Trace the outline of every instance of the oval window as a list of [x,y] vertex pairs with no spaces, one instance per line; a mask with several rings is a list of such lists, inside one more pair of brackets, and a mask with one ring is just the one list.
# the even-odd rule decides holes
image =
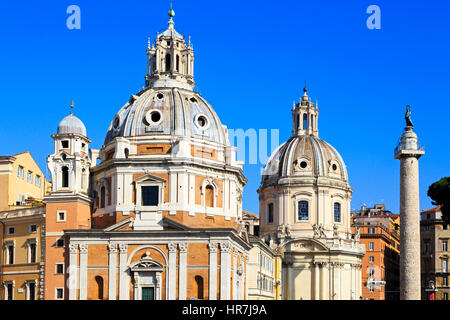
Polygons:
[[306,161],[302,161],[300,164],[300,167],[304,169],[307,167],[307,162]]
[[158,93],[157,96],[158,99],[161,100],[165,97],[164,96],[162,93]]
[[162,115],[160,111],[155,109],[148,111],[145,117],[146,122],[150,125],[158,125],[162,120]]
[[333,163],[332,168],[335,172],[337,170],[337,166],[338,165],[334,164]]
[[114,129],[118,129],[120,124],[120,119],[117,115],[113,121],[113,127]]

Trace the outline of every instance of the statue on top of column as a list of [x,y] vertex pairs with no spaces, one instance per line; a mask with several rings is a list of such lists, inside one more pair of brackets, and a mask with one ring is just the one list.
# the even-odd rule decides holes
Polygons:
[[407,127],[413,127],[413,124],[411,118],[411,113],[410,106],[408,105],[406,106],[407,110],[405,114],[405,118]]

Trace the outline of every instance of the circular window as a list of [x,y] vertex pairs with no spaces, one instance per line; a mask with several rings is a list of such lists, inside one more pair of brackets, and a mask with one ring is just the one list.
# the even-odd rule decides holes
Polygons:
[[119,130],[120,120],[120,119],[117,115],[113,121],[113,128],[117,130],[118,128]]
[[150,125],[157,125],[161,123],[162,119],[162,115],[160,111],[158,110],[154,109],[149,111],[148,111],[145,117],[146,122]]
[[161,100],[165,97],[164,96],[162,93],[158,93],[157,96],[158,99]]
[[195,121],[196,126],[200,129],[205,130],[209,127],[209,122],[206,116],[204,115],[197,115]]
[[305,161],[303,161],[300,163],[300,167],[303,169],[305,169],[307,166],[307,162]]
[[338,165],[334,164],[333,163],[332,168],[335,172],[337,170],[337,166]]

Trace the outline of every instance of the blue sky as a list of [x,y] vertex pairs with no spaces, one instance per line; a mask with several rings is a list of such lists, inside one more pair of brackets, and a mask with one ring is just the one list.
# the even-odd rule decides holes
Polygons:
[[[363,204],[386,203],[388,209],[397,213],[399,206],[399,161],[393,158],[393,150],[403,130],[405,106],[410,103],[415,130],[427,152],[420,162],[420,200],[422,210],[433,206],[426,194],[429,184],[450,174],[449,122],[450,116],[450,60],[450,3],[446,1],[319,1],[238,1],[174,0],[176,30],[187,36],[191,34],[195,56],[195,78],[201,93],[212,105],[223,123],[234,129],[280,129],[280,143],[290,138],[292,101],[300,98],[305,79],[308,84],[310,99],[319,101],[319,135],[339,151],[347,165],[353,193],[352,208],[358,208]],[[58,122],[69,113],[71,99],[75,99],[75,113],[86,125],[92,148],[100,148],[109,125],[116,112],[142,87],[146,70],[145,50],[148,36],[153,40],[157,32],[167,28],[169,1],[135,0],[123,1],[87,0],[29,1],[2,1],[0,5],[0,103],[2,114],[0,121],[0,155],[9,155],[29,150],[39,164],[47,173],[46,158],[54,149],[50,134],[55,133]],[[258,197],[256,191],[259,185],[261,165],[245,165],[244,172],[249,181],[244,192],[244,209],[258,213]],[[71,3],[81,7],[81,30],[69,30],[66,26],[66,9]],[[374,4],[381,8],[381,30],[370,30],[366,27],[367,7]]]

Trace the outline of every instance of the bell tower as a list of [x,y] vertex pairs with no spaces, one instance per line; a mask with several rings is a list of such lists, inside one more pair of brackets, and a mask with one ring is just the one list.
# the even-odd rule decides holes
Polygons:
[[[52,192],[44,198],[46,206],[45,254],[46,258],[45,273],[45,288],[44,299],[49,300],[68,298],[67,277],[71,274],[67,264],[68,258],[67,238],[64,234],[64,230],[87,229],[91,228],[91,200],[88,195],[89,179],[89,173],[91,161],[88,155],[88,146],[91,141],[87,138],[85,125],[72,112],[59,123],[56,134],[52,135],[54,142],[54,153],[47,158],[47,163],[52,179]],[[71,106],[73,110],[73,101]]]
[[169,11],[169,16],[168,29],[160,34],[158,33],[153,47],[148,39],[147,56],[147,74],[145,77],[145,88],[154,87],[178,87],[190,90],[193,90],[195,85],[194,78],[194,60],[193,47],[189,39],[188,44],[186,44],[184,37],[173,28],[175,24],[173,20],[175,13],[172,7]]
[[[54,153],[48,157],[47,161],[49,170],[52,178],[52,192],[59,192],[64,191],[74,193],[82,193],[87,194],[89,183],[89,169],[91,165],[91,161],[88,155],[88,146],[91,141],[86,136],[86,130],[83,123],[72,113],[63,119],[58,126],[57,134],[52,135],[54,142]],[[73,109],[73,101],[71,106]]]

